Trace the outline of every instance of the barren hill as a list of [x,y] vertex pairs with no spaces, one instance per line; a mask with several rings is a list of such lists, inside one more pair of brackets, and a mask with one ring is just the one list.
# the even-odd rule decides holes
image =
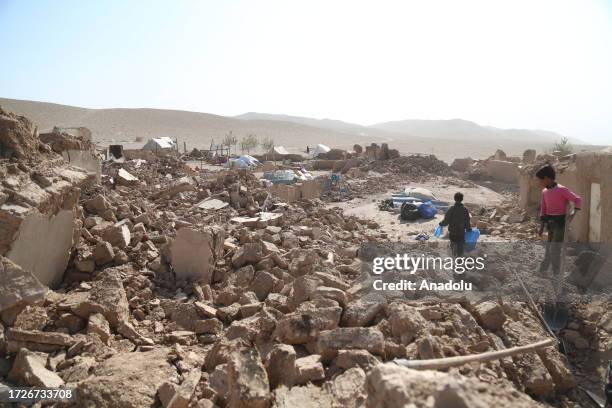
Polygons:
[[[444,139],[455,139],[462,140],[466,138],[470,138],[474,140],[484,140],[491,139],[502,140],[507,139],[517,141],[529,141],[538,140],[552,142],[559,141],[563,136],[555,132],[539,130],[519,129],[502,129],[490,126],[483,126],[471,121],[461,119],[441,120],[426,120],[413,119],[408,120],[385,122],[372,125],[369,128],[383,129],[391,132],[413,134],[422,137]],[[581,143],[578,139],[572,141]]]
[[92,130],[95,141],[103,145],[113,142],[122,143],[130,147],[140,147],[144,142],[134,142],[137,137],[148,138],[162,136],[167,136],[178,139],[180,148],[186,141],[188,150],[194,147],[205,148],[213,141],[220,143],[225,135],[231,131],[239,138],[253,132],[260,138],[272,137],[277,145],[282,145],[294,152],[304,151],[307,145],[311,146],[321,143],[334,147],[349,148],[356,143],[364,144],[385,142],[404,153],[419,153],[434,154],[448,162],[458,157],[486,158],[501,148],[511,155],[520,155],[526,148],[534,148],[539,152],[550,148],[562,136],[552,132],[536,130],[504,129],[483,126],[464,120],[412,120],[382,123],[370,126],[365,126],[329,119],[322,119],[251,112],[234,117],[187,111],[158,109],[90,109],[50,103],[0,98],[0,105],[7,110],[28,117],[44,131],[56,126],[85,126]]
[[[408,137],[429,138],[448,140],[462,140],[469,139],[473,141],[500,140],[528,141],[539,140],[543,142],[552,142],[560,140],[563,136],[555,132],[540,130],[518,129],[502,129],[489,126],[483,126],[471,121],[461,119],[441,120],[422,120],[416,119],[385,122],[367,126],[329,119],[315,119],[306,117],[250,112],[235,117],[242,119],[248,119],[284,121],[302,124],[359,135],[375,136],[394,139],[400,139]],[[576,139],[572,142],[582,143]]]
[[[562,135],[550,131],[521,129],[502,129],[489,126],[483,126],[473,122],[461,119],[445,120],[407,120],[387,122],[367,126],[330,119],[316,119],[305,117],[276,114],[250,112],[236,117],[243,119],[288,121],[361,136],[366,135],[372,138],[379,138],[388,142],[403,153],[431,153],[446,161],[451,161],[455,158],[469,156],[476,158],[484,158],[489,156],[498,149],[502,149],[511,155],[520,155],[526,148],[534,148],[540,152],[550,149],[553,143],[561,139]],[[573,143],[582,143],[574,139]],[[576,148],[585,148],[583,144]]]
[[261,113],[253,112],[249,112],[235,117],[244,120],[268,120],[289,122],[302,124],[326,129],[348,133],[355,134],[367,135],[379,133],[388,133],[377,129],[368,129],[367,127],[360,125],[332,119],[318,119],[306,117],[278,114]]
[[89,109],[51,103],[28,101],[0,98],[0,103],[5,109],[28,117],[43,130],[50,129],[54,126],[85,126],[92,130],[95,141],[105,144],[112,141],[123,142],[133,142],[137,136],[146,139],[153,137],[166,136],[178,138],[180,147],[186,141],[188,149],[195,147],[207,147],[213,139],[218,144],[230,130],[239,138],[249,133],[255,133],[259,138],[272,137],[278,145],[282,145],[294,150],[304,150],[306,146],[321,143],[342,147],[351,147],[355,143],[365,143],[378,140],[378,138],[343,133],[338,131],[285,121],[261,120],[246,120],[204,113],[174,110],[152,109]]

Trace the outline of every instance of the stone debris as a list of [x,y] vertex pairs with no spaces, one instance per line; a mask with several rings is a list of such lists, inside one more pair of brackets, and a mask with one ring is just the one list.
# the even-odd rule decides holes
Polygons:
[[87,333],[92,334],[94,333],[99,336],[101,341],[108,345],[111,337],[110,325],[102,313],[94,313],[89,316],[87,326]]
[[177,276],[184,278],[196,278],[210,284],[212,280],[212,270],[215,261],[214,234],[212,231],[205,231],[201,232],[188,228],[182,228],[178,232],[170,247],[170,254],[172,261],[172,266]]
[[124,169],[123,168],[118,170],[117,177],[117,184],[125,186],[132,186],[137,184],[138,182],[138,178],[134,176]]
[[432,371],[417,371],[387,363],[379,365],[372,369],[366,379],[366,386],[368,394],[366,406],[371,407],[397,407],[414,406],[418,408],[433,407],[439,408],[448,407],[500,407],[515,408],[542,407],[543,405],[533,400],[526,395],[514,392],[510,383],[506,380],[501,380],[494,386],[484,383],[477,379],[455,376],[451,374]]
[[233,407],[256,408],[264,408],[270,406],[269,383],[266,371],[256,350],[252,350],[236,351],[229,356],[228,371],[228,376],[229,398],[228,405]]
[[484,302],[477,305],[474,310],[474,314],[477,319],[481,325],[483,327],[494,331],[502,328],[505,321],[506,317],[501,306],[494,302]]
[[46,357],[23,348],[18,352],[10,372],[8,374],[8,379],[17,384],[24,386],[58,388],[64,385],[64,381],[56,373],[45,368],[46,362]]
[[[326,176],[284,187],[271,187],[248,169],[194,170],[175,155],[146,155],[103,162],[99,182],[89,172],[65,162],[58,152],[90,148],[86,142],[57,133],[40,139],[29,120],[0,111],[0,137],[0,153],[10,161],[0,164],[0,385],[69,386],[76,390],[76,407],[309,407],[313,406],[380,407],[538,407],[545,399],[566,398],[581,402],[573,393],[577,383],[566,358],[553,348],[511,359],[454,368],[447,373],[414,371],[389,363],[395,358],[424,359],[467,355],[525,344],[546,336],[532,312],[521,304],[497,301],[445,303],[400,299],[382,302],[361,296],[359,281],[363,242],[385,242],[387,235],[376,221],[350,215],[327,203],[404,187],[407,179],[421,181],[441,178],[454,185],[473,185],[456,175],[481,166],[471,159],[448,165],[431,155],[401,156],[385,144],[354,148],[354,153],[334,151],[306,165],[335,169],[343,175],[342,183],[332,185]],[[596,308],[576,306],[563,338],[582,355],[608,345],[612,319],[605,303]],[[512,206],[511,198],[495,208],[484,205],[469,207],[483,235],[532,239],[533,216]],[[493,160],[513,162],[499,153]]]
[[0,256],[0,312],[9,309],[18,307],[29,304],[33,304],[43,300],[48,289],[43,285],[40,282],[33,274],[6,258]]
[[91,377],[79,382],[76,391],[76,405],[82,407],[116,407],[120,406],[133,407],[139,407],[152,406],[155,401],[158,388],[164,381],[177,377],[178,375],[175,367],[167,361],[168,350],[162,348],[145,352],[123,352],[110,357],[93,369]]

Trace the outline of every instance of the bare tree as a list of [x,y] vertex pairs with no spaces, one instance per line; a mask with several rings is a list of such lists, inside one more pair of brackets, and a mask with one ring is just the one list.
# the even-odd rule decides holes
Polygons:
[[226,134],[224,138],[222,143],[227,146],[231,148],[231,146],[234,146],[234,151],[236,154],[236,146],[238,142],[238,138],[234,135],[232,131],[231,131],[227,134]]
[[266,154],[266,160],[268,159],[268,155],[269,151],[273,149],[275,144],[274,139],[270,137],[267,137],[263,139],[260,144],[261,146],[264,150]]
[[259,144],[259,142],[256,135],[254,134],[247,134],[246,136],[241,139],[240,144],[243,154],[246,150],[247,154],[250,154],[250,150],[253,149],[257,148]]

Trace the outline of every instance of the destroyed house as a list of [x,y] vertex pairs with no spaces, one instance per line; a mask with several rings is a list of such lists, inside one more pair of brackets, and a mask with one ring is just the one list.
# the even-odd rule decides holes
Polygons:
[[[602,227],[612,224],[612,180],[605,176],[612,174],[612,151],[598,151],[582,152],[569,156],[564,160],[553,164],[557,172],[557,181],[571,189],[583,198],[583,208],[576,215],[569,233],[569,241],[584,242],[612,242],[612,229]],[[523,170],[520,177],[520,207],[535,211],[539,207],[541,188],[534,174],[541,165],[531,166]]]

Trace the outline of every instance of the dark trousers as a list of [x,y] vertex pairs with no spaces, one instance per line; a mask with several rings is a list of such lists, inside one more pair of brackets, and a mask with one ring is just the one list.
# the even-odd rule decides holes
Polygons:
[[464,240],[464,236],[458,237],[460,236],[451,236],[453,235],[449,236],[452,255],[454,257],[462,257],[464,253],[464,246],[465,242]]
[[545,272],[552,263],[553,274],[558,275],[560,271],[561,255],[564,240],[565,226],[565,216],[560,216],[551,219],[546,222],[546,226],[548,234],[548,241],[545,250],[545,256],[540,269]]

